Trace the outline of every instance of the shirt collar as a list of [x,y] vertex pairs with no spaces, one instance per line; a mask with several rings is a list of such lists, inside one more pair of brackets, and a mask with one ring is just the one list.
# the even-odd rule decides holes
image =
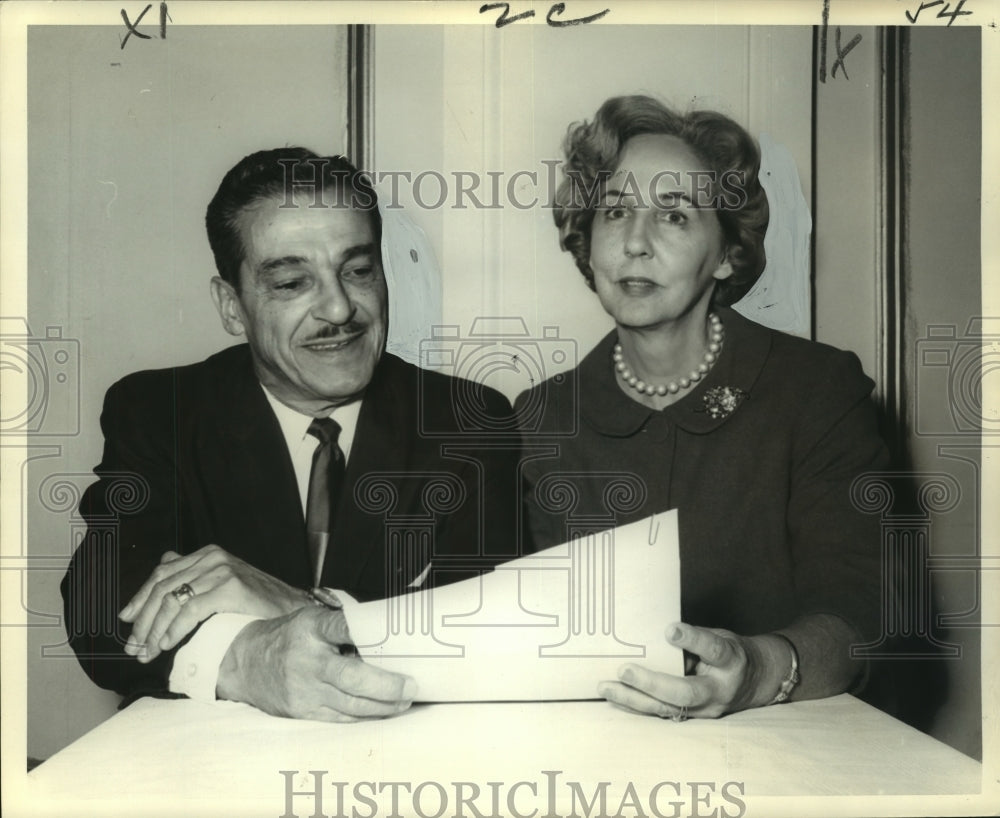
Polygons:
[[[687,431],[699,434],[707,433],[722,425],[731,415],[714,417],[707,412],[703,398],[708,390],[719,387],[730,387],[742,390],[752,400],[753,388],[770,352],[772,331],[750,321],[729,308],[720,308],[715,311],[722,320],[725,331],[724,345],[718,359],[709,373],[680,400],[660,411],[665,417]],[[612,362],[612,349],[617,340],[617,331],[612,331],[585,357],[580,366],[580,397],[583,420],[601,434],[626,438],[641,429],[656,412],[625,395],[618,385]]]
[[[279,401],[262,383],[262,389],[277,419],[289,451],[294,452],[306,438],[309,426],[313,419],[310,415],[302,414]],[[349,457],[358,421],[362,400],[358,400],[336,407],[329,416],[335,420],[341,428],[338,443],[346,462]]]

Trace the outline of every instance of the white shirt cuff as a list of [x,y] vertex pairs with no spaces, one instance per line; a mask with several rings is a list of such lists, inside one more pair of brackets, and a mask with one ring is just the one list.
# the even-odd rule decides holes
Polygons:
[[222,662],[229,648],[241,630],[248,624],[262,617],[231,613],[218,613],[206,620],[188,642],[176,652],[169,678],[169,692],[183,694],[198,701],[215,701],[218,678]]

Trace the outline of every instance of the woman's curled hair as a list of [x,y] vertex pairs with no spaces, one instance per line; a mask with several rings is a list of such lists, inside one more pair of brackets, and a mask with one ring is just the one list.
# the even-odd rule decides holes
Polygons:
[[717,213],[733,274],[716,285],[714,303],[727,306],[741,299],[755,283],[766,263],[763,242],[768,222],[768,202],[759,181],[760,153],[756,143],[746,130],[724,114],[706,110],[679,114],[650,96],[635,95],[610,98],[602,104],[592,121],[572,124],[564,141],[564,177],[555,194],[554,215],[562,248],[569,251],[590,286],[594,288],[594,275],[589,263],[592,222],[602,186],[616,169],[624,146],[633,137],[649,133],[676,136],[690,148],[710,174]]

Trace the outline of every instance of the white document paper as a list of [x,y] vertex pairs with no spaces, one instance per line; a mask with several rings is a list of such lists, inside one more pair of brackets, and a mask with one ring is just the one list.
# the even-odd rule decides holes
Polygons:
[[632,524],[595,534],[500,565],[491,573],[451,585],[372,602],[344,604],[351,635],[366,662],[413,676],[419,685],[419,702],[598,699],[597,684],[616,677],[619,666],[630,661],[675,675],[683,675],[683,652],[666,642],[666,626],[680,619],[680,570],[676,511],[669,511]]

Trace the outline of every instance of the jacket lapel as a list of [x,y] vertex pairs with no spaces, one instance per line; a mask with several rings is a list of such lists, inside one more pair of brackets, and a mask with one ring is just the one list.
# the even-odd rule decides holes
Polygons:
[[[352,446],[323,573],[323,584],[342,588],[359,597],[384,596],[386,584],[386,518],[394,508],[383,508],[374,492],[364,492],[366,478],[376,474],[385,476],[399,492],[399,481],[389,477],[391,473],[401,474],[411,466],[413,436],[407,432],[417,423],[417,408],[412,404],[415,390],[407,388],[408,382],[416,377],[387,352],[378,366],[364,397]],[[408,500],[400,497],[399,506],[407,508]]]
[[[220,352],[213,368],[209,405],[200,407],[192,457],[208,499],[205,512],[210,522],[203,539],[217,544],[274,576],[299,587],[308,587],[312,581],[301,502],[291,460],[279,424],[253,371],[249,350],[245,345]],[[321,580],[324,586],[340,588],[365,599],[384,595],[386,586],[386,517],[413,505],[410,497],[401,495],[394,509],[379,506],[374,497],[355,491],[364,487],[364,478],[377,474],[385,476],[399,493],[409,481],[391,478],[412,470],[417,422],[417,371],[385,353],[364,396]]]
[[208,409],[204,440],[197,446],[207,493],[214,498],[216,524],[221,546],[284,581],[304,587],[311,581],[301,502],[291,459],[277,420],[253,371],[248,348],[236,347],[244,354],[230,353],[231,360],[217,373],[214,405]]

